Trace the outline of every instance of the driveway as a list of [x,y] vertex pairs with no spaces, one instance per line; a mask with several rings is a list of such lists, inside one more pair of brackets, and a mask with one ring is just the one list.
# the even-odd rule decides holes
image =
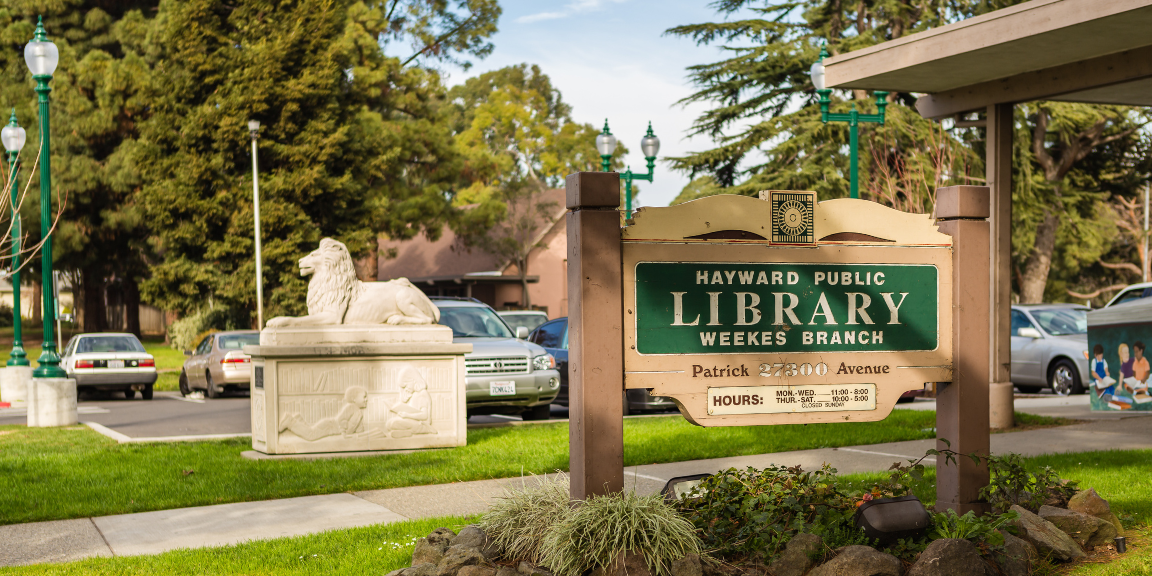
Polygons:
[[[78,415],[80,421],[97,423],[132,438],[145,438],[231,434],[247,434],[251,432],[249,398],[244,396],[199,400],[182,398],[178,392],[156,392],[153,400],[92,397],[78,401]],[[0,409],[0,424],[23,424],[27,421],[26,411],[21,408]]]

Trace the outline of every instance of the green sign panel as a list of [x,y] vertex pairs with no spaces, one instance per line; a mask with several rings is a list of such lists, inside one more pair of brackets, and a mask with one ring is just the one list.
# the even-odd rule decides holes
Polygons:
[[780,352],[863,352],[936,350],[938,343],[938,269],[931,265],[772,263],[641,262],[636,265],[636,351],[641,354],[726,354]]

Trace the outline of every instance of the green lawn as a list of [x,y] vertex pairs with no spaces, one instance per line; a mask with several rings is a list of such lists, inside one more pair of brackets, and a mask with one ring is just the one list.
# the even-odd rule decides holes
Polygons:
[[[568,470],[568,429],[565,423],[469,430],[467,446],[433,451],[317,461],[254,461],[242,458],[240,452],[251,449],[247,439],[187,443],[119,444],[84,427],[60,429],[31,429],[21,426],[0,426],[0,520],[1,524],[115,514],[213,504],[516,476]],[[625,424],[625,463],[632,465],[932,438],[935,412],[898,410],[881,422],[747,427],[699,428],[676,416],[626,419]]]
[[440,527],[449,527],[457,530],[471,521],[465,517],[446,517],[351,529],[337,530],[314,535],[253,542],[223,547],[173,551],[157,555],[91,559],[65,564],[46,564],[0,569],[0,574],[47,574],[63,576],[83,574],[146,575],[246,575],[327,576],[335,574],[382,574],[410,565],[414,540]]
[[[216,548],[174,551],[158,555],[92,559],[66,564],[0,568],[0,574],[45,574],[49,575],[96,574],[136,575],[231,574],[382,574],[407,565],[411,561],[412,539],[443,525],[455,529],[470,522],[469,518],[449,517],[326,532],[318,535],[270,540]],[[1148,528],[1152,506],[1149,496],[1152,490],[1147,472],[1152,450],[1084,453],[1028,458],[1029,465],[1053,465],[1062,477],[1077,480],[1083,487],[1093,487],[1111,502],[1113,508],[1124,520],[1130,540],[1129,553],[1114,562],[1103,564],[1081,564],[1042,572],[1072,576],[1138,576],[1152,574],[1152,544],[1149,540]],[[930,470],[927,478],[913,486],[920,499],[933,500],[933,474]],[[840,477],[851,488],[864,488],[879,475],[855,474]]]

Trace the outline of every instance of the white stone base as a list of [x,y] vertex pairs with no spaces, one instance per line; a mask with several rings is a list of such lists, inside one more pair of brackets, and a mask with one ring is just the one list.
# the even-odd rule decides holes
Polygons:
[[0,369],[0,401],[22,406],[26,405],[28,394],[28,385],[32,377],[32,366],[10,366]]
[[444,326],[373,326],[294,327],[267,329],[261,333],[261,346],[246,346],[244,351],[252,356],[251,407],[253,449],[266,454],[290,454],[405,450],[461,446],[467,442],[464,356],[472,345],[451,343],[451,330]]
[[53,427],[73,425],[78,422],[77,407],[77,389],[75,380],[66,378],[33,378],[28,385],[27,416],[27,426],[32,427]]

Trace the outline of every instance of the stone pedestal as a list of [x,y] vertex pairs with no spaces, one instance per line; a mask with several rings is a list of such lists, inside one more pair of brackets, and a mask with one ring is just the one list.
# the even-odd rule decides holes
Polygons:
[[445,326],[338,325],[334,326],[269,328],[261,331],[260,346],[246,346],[244,351],[252,356],[251,404],[253,449],[268,454],[282,454],[396,450],[461,446],[466,444],[466,427],[464,354],[471,352],[471,344],[452,344],[451,329]]
[[27,402],[29,382],[32,378],[32,366],[10,366],[0,369],[0,401],[10,403],[14,406],[19,405],[23,406]]
[[27,427],[53,427],[74,425],[78,422],[77,407],[77,389],[75,380],[66,378],[34,378],[29,381],[27,389]]

